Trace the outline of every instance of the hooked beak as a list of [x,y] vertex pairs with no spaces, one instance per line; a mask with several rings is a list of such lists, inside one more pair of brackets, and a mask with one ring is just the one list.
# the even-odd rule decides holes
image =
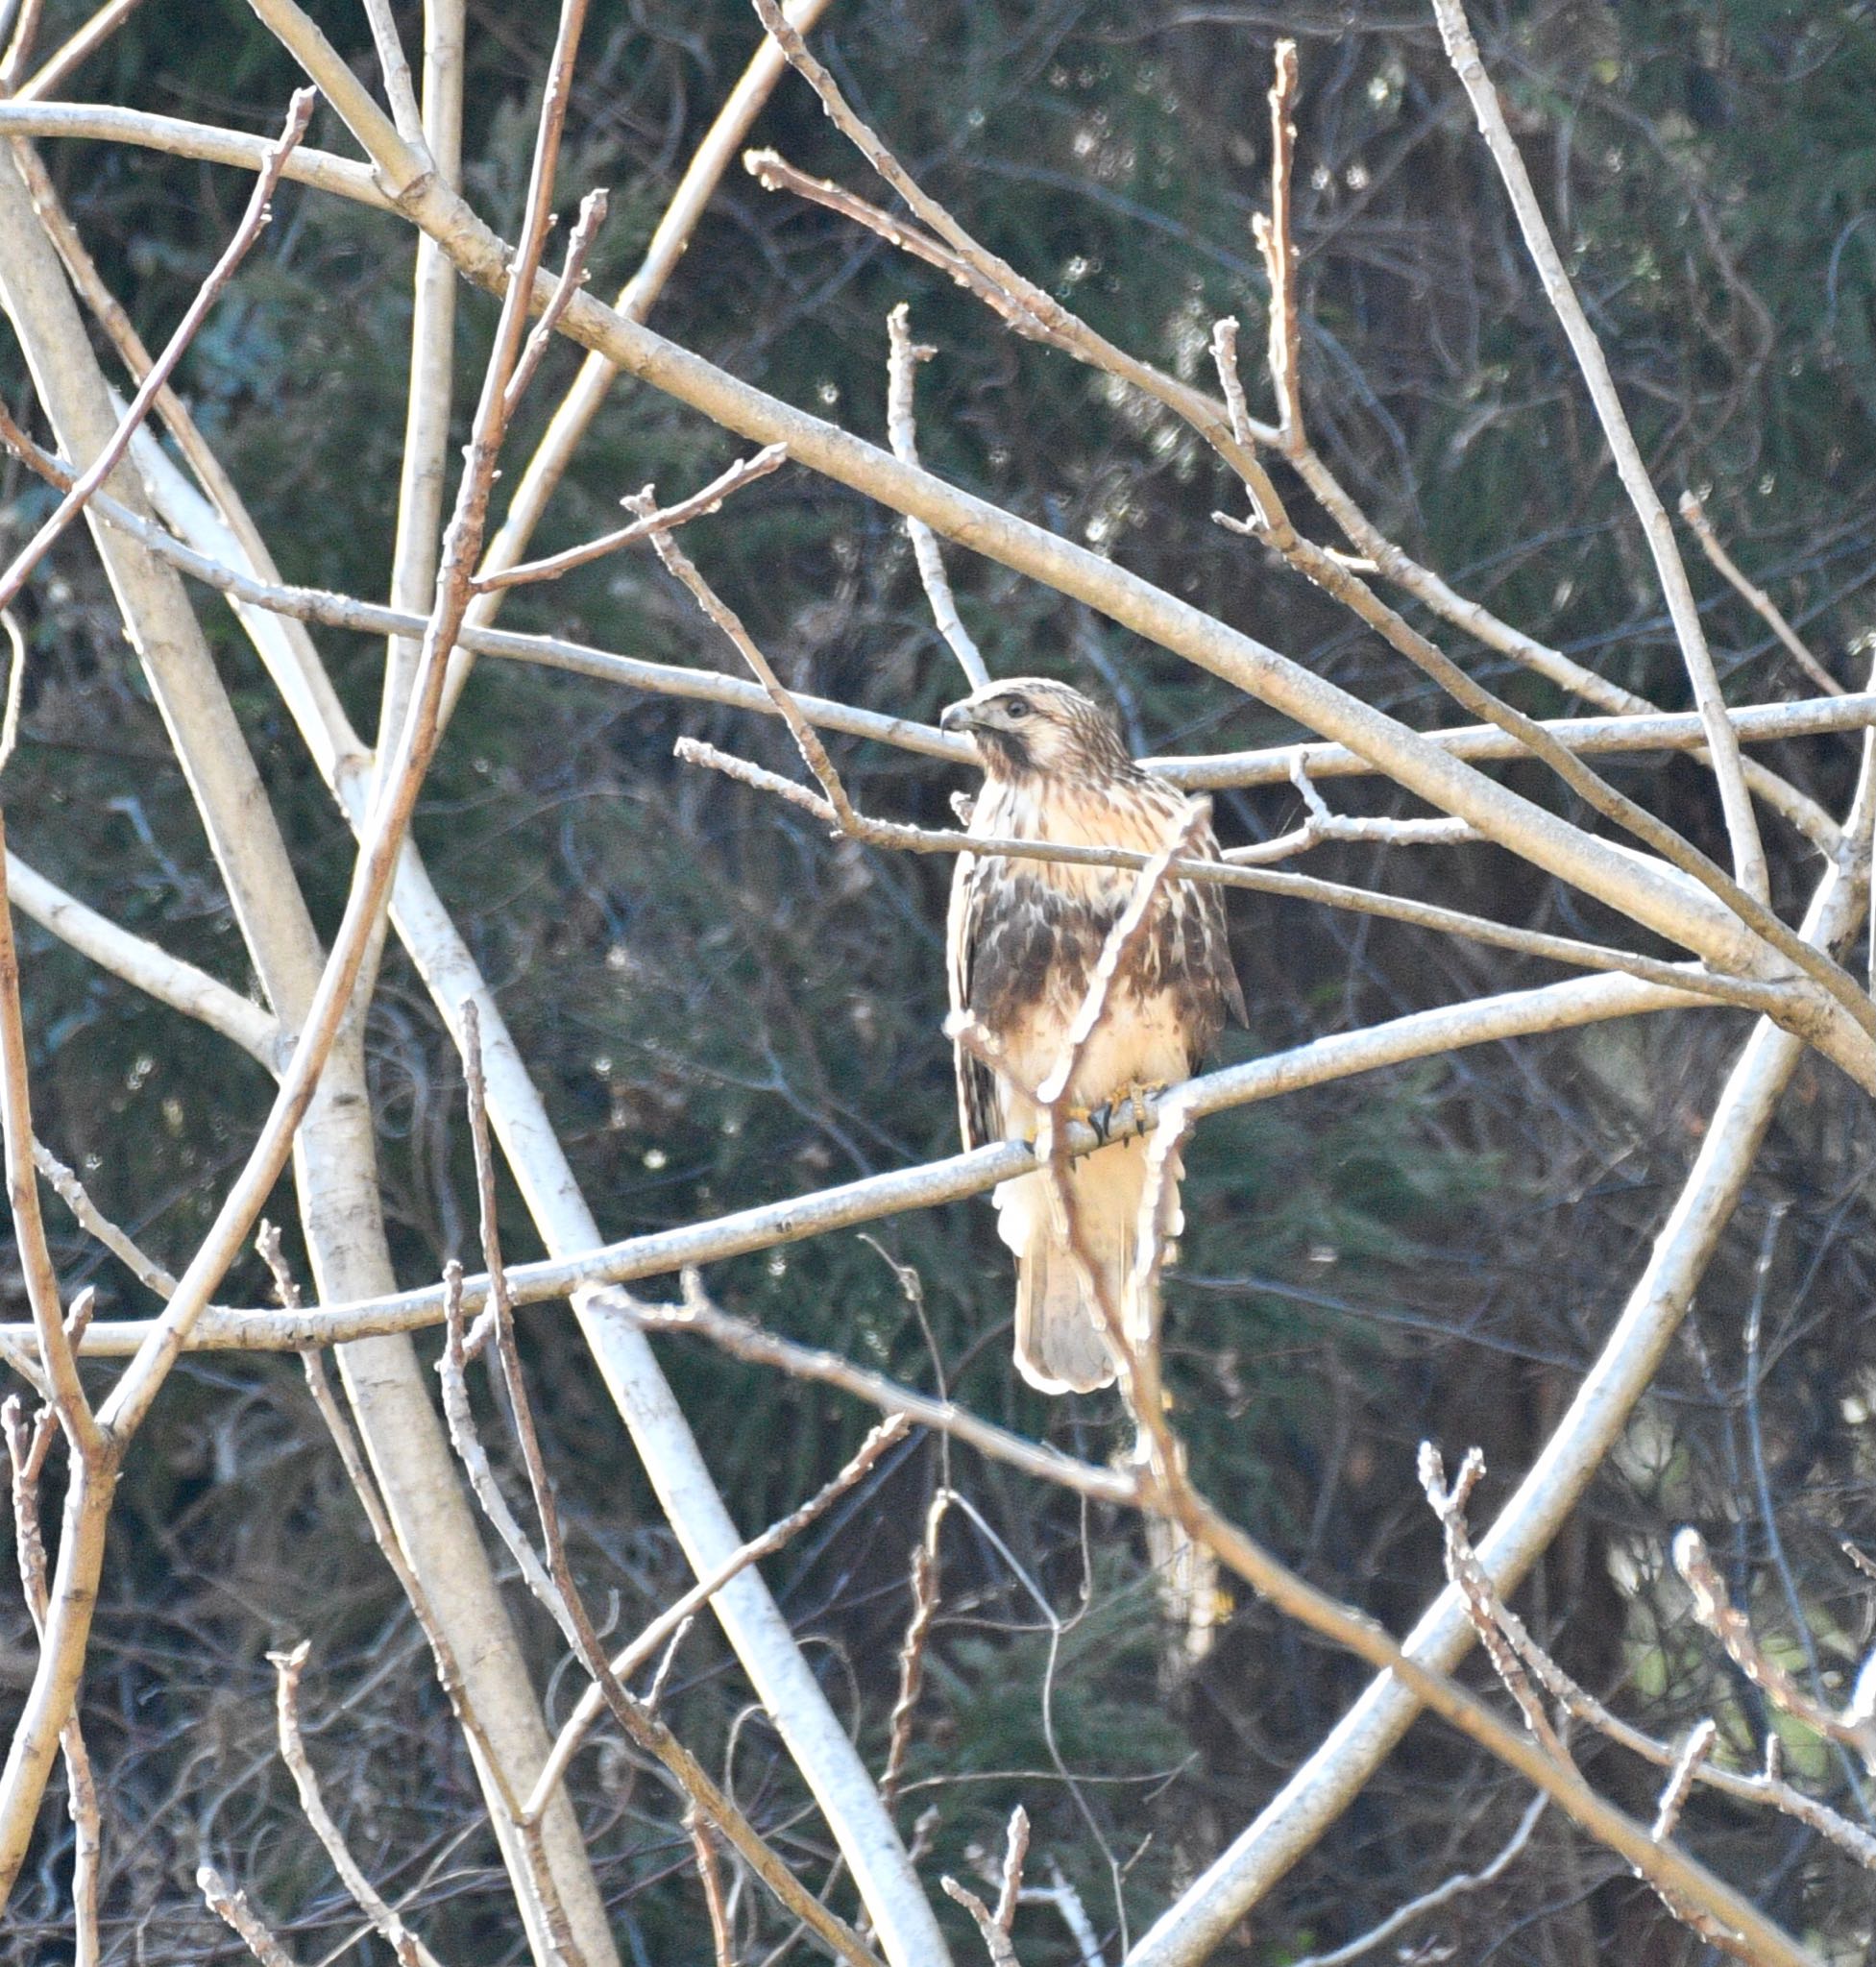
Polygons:
[[939,727],[942,731],[953,733],[969,731],[974,721],[969,701],[960,701],[945,708],[940,716]]

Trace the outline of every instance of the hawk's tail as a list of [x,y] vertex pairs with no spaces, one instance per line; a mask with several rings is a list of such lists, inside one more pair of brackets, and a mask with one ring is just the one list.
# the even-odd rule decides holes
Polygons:
[[[998,1186],[999,1235],[1016,1255],[1015,1364],[1027,1382],[1046,1393],[1088,1392],[1111,1383],[1116,1374],[1099,1304],[1086,1288],[1047,1176],[1039,1171]],[[1145,1140],[1112,1144],[1074,1162],[1069,1171],[1084,1253],[1102,1282],[1109,1305],[1123,1311],[1137,1243],[1137,1220],[1147,1176]],[[1176,1205],[1170,1228],[1176,1235],[1181,1225]]]

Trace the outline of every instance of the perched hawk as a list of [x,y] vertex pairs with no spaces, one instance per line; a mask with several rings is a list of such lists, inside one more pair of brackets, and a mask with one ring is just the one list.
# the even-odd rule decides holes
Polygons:
[[[1009,1071],[994,1070],[960,1044],[955,1059],[965,1147],[1034,1136],[1041,1118],[1032,1095],[1057,1065],[1105,942],[1136,882],[1132,869],[962,854],[957,862],[949,909],[947,957],[952,1010],[972,1013],[992,1037]],[[942,713],[942,729],[969,734],[986,774],[969,821],[969,834],[1157,851],[1193,802],[1131,761],[1110,716],[1086,695],[1055,681],[1024,678],[991,684]],[[1112,985],[1106,1015],[1069,1090],[1070,1105],[1085,1112],[1188,1079],[1222,1029],[1228,1009],[1243,1023],[1246,1008],[1229,951],[1222,892],[1215,885],[1172,882],[1157,896],[1148,930]],[[1026,1380],[1044,1392],[1091,1391],[1115,1377],[1098,1307],[1084,1287],[1047,1176],[1037,1171],[996,1188],[999,1235],[1016,1255],[1015,1362]],[[1146,1143],[1139,1138],[1100,1148],[1071,1165],[1084,1243],[1116,1307],[1132,1265],[1146,1175]],[[1195,857],[1217,851],[1208,824],[1192,838]]]

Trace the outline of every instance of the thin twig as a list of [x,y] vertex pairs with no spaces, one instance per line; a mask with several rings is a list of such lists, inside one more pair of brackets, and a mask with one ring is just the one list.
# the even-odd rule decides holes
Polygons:
[[18,961],[8,889],[4,817],[0,815],[0,1130],[4,1130],[4,1160],[14,1242],[37,1334],[41,1370],[52,1391],[54,1411],[70,1443],[74,1458],[102,1469],[114,1460],[115,1446],[94,1415],[79,1372],[41,1217],[34,1157],[27,1051],[20,1007]]
[[608,210],[609,198],[604,188],[595,188],[583,198],[562,268],[552,295],[526,341],[504,394],[504,413],[512,417],[556,331],[567,307],[586,279],[585,262]]
[[270,149],[244,213],[229,244],[198,290],[183,319],[107,444],[0,576],[0,610],[12,602],[22,589],[30,571],[120,462],[135,433],[226,285],[270,219],[270,203],[286,161],[307,127],[316,98],[316,91],[305,87],[294,93],[282,133]]
[[1253,219],[1254,233],[1264,259],[1271,289],[1267,361],[1279,410],[1279,448],[1288,456],[1303,447],[1304,433],[1300,378],[1300,326],[1291,211],[1291,195],[1296,131],[1293,116],[1299,73],[1296,42],[1280,38],[1274,51],[1274,80],[1268,95],[1272,130],[1271,210]]
[[914,1712],[923,1685],[926,1652],[939,1602],[939,1542],[943,1520],[951,1503],[951,1491],[940,1487],[931,1499],[921,1539],[914,1550],[911,1570],[913,1608],[900,1649],[898,1689],[889,1720],[889,1750],[879,1785],[881,1800],[889,1815],[895,1809],[911,1745]]
[[[799,1508],[744,1543],[667,1607],[610,1663],[613,1675],[622,1683],[669,1639],[673,1640],[733,1578],[781,1548],[820,1517],[833,1502],[863,1480],[883,1454],[906,1435],[912,1423],[907,1416],[893,1414],[870,1432],[848,1463]],[[605,1709],[604,1695],[597,1683],[589,1687],[559,1732],[524,1808],[524,1818],[539,1820],[572,1760]],[[655,1707],[655,1695],[647,1695],[646,1708]],[[669,1670],[669,1655],[661,1673]]]
[[1329,1952],[1308,1955],[1292,1963],[1292,1967],[1342,1967],[1375,1950],[1408,1926],[1454,1899],[1479,1889],[1499,1878],[1523,1851],[1551,1800],[1541,1791],[1533,1797],[1508,1841],[1489,1862],[1474,1873],[1460,1873],[1447,1879],[1437,1887],[1398,1907],[1387,1918],[1353,1940]]
[[1698,540],[1710,563],[1758,613],[1802,670],[1827,693],[1840,695],[1848,693],[1808,647],[1770,595],[1743,573],[1717,536],[1700,498],[1690,489],[1684,490],[1678,502],[1679,511]]
[[713,1832],[694,1804],[684,1812],[683,1825],[692,1844],[707,1909],[717,1967],[736,1967],[733,1931],[724,1896]]
[[1764,904],[1769,892],[1766,862],[1735,734],[1724,714],[1724,701],[1673,531],[1629,425],[1598,338],[1591,326],[1557,250],[1468,22],[1464,0],[1431,0],[1443,41],[1509,195],[1528,253],[1584,377],[1621,482],[1641,523],[1676,634],[1697,709],[1702,713],[1733,856],[1735,881],[1747,895]]
[[[38,1499],[40,1477],[52,1441],[59,1432],[57,1419],[48,1407],[39,1409],[29,1430],[15,1396],[0,1404],[0,1434],[4,1434],[9,1458],[15,1557],[25,1602],[35,1632],[43,1644],[50,1609],[50,1593]],[[60,1744],[66,1774],[68,1813],[74,1828],[71,1893],[74,1918],[74,1967],[96,1967],[100,1957],[98,1908],[102,1848],[101,1814],[93,1767],[78,1715],[75,1711],[61,1733]]]
[[[1447,1527],[1450,1560],[1470,1581],[1458,1589],[1468,1605],[1474,1599],[1487,1605],[1493,1621],[1554,1700],[1575,1719],[1655,1766],[1672,1770],[1680,1753],[1619,1717],[1565,1672],[1545,1649],[1538,1645],[1484,1568],[1460,1509]],[[1876,1835],[1784,1782],[1768,1749],[1767,1768],[1757,1777],[1702,1761],[1695,1768],[1696,1780],[1737,1800],[1774,1808],[1818,1831],[1866,1868],[1876,1869]]]
[[294,1779],[304,1815],[327,1852],[352,1898],[405,1967],[439,1967],[434,1955],[374,1887],[353,1858],[340,1830],[329,1814],[305,1746],[298,1712],[299,1686],[309,1652],[309,1642],[303,1640],[289,1652],[270,1652],[267,1657],[277,1670],[277,1716],[280,1753]]
[[34,1141],[34,1166],[64,1202],[82,1228],[115,1256],[148,1288],[165,1299],[172,1294],[177,1280],[169,1271],[140,1249],[123,1229],[104,1216],[71,1168],[61,1162],[41,1142]]
[[252,1907],[245,1891],[232,1889],[215,1867],[205,1862],[197,1869],[196,1882],[209,1909],[219,1915],[248,1947],[261,1967],[296,1967],[296,1963]]
[[698,492],[668,508],[655,509],[627,526],[546,558],[477,576],[474,585],[480,594],[527,583],[554,578],[623,547],[719,510],[729,496],[778,469],[787,459],[786,446],[771,445],[748,459],[741,459]]
[[1447,1572],[1450,1582],[1464,1592],[1474,1629],[1495,1671],[1517,1704],[1532,1736],[1560,1762],[1573,1764],[1573,1760],[1533,1689],[1523,1664],[1496,1615],[1496,1599],[1479,1565],[1466,1562],[1466,1506],[1474,1489],[1486,1470],[1483,1454],[1476,1446],[1469,1449],[1449,1488],[1441,1455],[1429,1441],[1421,1443],[1417,1468],[1424,1492],[1445,1533]]
[[[907,516],[905,525],[935,622],[974,691],[990,681],[980,649],[962,623],[935,533],[917,518]],[[907,303],[901,301],[889,313],[888,430],[894,454],[910,465],[918,466],[915,410],[915,374],[917,365],[936,356],[936,349],[912,342]]]
[[437,1367],[450,1437],[483,1512],[511,1554],[531,1594],[561,1623],[563,1632],[572,1639],[551,1581],[498,1484],[473,1416],[466,1381],[467,1353],[460,1264],[451,1258],[445,1266],[446,1343]]
[[1840,1713],[1813,1697],[1758,1641],[1746,1615],[1732,1605],[1727,1586],[1709,1557],[1703,1537],[1690,1526],[1676,1534],[1672,1546],[1673,1564],[1692,1593],[1694,1618],[1719,1640],[1739,1669],[1765,1692],[1773,1705],[1830,1740],[1854,1750],[1871,1770],[1876,1772],[1876,1717],[1852,1708]]
[[[1605,946],[1498,923],[1463,911],[1236,861],[1228,856],[1216,861],[1180,860],[1172,871],[1181,880],[1205,881],[1339,907],[1588,969],[1620,972],[1693,990],[1777,1016],[1784,999],[1781,987],[1720,975],[1705,967],[1693,970]],[[975,837],[957,830],[931,830],[877,819],[854,810],[818,740],[809,733],[840,799],[821,798],[805,787],[699,740],[679,739],[674,755],[782,798],[867,844],[920,853],[967,853],[1086,865],[1142,868],[1151,858],[1136,850],[998,837]],[[777,684],[778,701],[792,701]]]
[[940,1880],[941,1890],[969,1913],[985,1944],[991,1967],[1020,1967],[1008,1933],[998,1925],[990,1907],[976,1893],[946,1873]]

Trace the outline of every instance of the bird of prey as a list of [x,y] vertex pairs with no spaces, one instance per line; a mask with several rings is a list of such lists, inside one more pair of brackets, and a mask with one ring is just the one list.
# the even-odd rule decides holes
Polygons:
[[[1034,1094],[1057,1066],[1109,935],[1129,902],[1137,876],[1129,868],[963,854],[957,861],[950,900],[946,954],[952,1014],[974,1018],[995,1065],[958,1043],[955,1064],[964,1146],[1034,1137],[1042,1117]],[[1131,760],[1109,714],[1084,693],[1055,681],[1021,677],[988,685],[942,713],[942,729],[968,734],[986,775],[968,822],[969,835],[1158,851],[1196,803]],[[1215,884],[1164,882],[1131,957],[1111,983],[1106,1012],[1067,1091],[1071,1107],[1089,1114],[1187,1079],[1222,1030],[1228,1010],[1245,1022],[1245,1003],[1230,954],[1222,890]],[[1039,1170],[997,1187],[998,1235],[1016,1256],[1015,1364],[1026,1380],[1045,1393],[1088,1392],[1115,1378],[1104,1320],[1072,1255],[1066,1222],[1048,1176]],[[1072,1163],[1069,1175],[1085,1255],[1116,1309],[1133,1264],[1147,1169],[1144,1139],[1110,1143]],[[1208,820],[1190,836],[1195,859],[1217,853]]]

